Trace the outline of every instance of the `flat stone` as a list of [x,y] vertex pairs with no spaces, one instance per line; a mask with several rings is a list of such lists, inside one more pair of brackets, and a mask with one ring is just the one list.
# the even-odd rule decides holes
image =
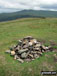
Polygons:
[[22,46],[20,45],[22,45],[22,41],[20,39],[18,45]]
[[36,54],[38,52],[36,51],[31,51],[32,54]]
[[38,51],[38,54],[41,55],[44,53]]
[[20,54],[24,52],[28,51],[28,49],[22,49],[17,52]]
[[28,48],[28,45],[24,45],[23,48],[24,49]]
[[42,50],[42,54],[43,53],[46,51]]
[[28,55],[32,58],[33,58],[33,55],[31,54]]
[[34,58],[38,58],[39,56],[36,54],[34,54]]
[[26,54],[25,52],[21,54],[21,58],[26,58],[28,56],[29,52],[27,53]]
[[32,48],[36,51],[40,51],[40,48]]
[[19,40],[18,39],[19,43],[23,43],[21,42],[23,41]]
[[32,36],[29,36],[25,37],[25,39],[33,39],[33,37]]
[[41,44],[39,43],[34,46],[36,48],[40,48]]
[[40,46],[42,47],[42,50],[46,50],[47,49],[44,45]]
[[28,40],[27,39],[23,40],[22,44],[23,43],[24,44],[28,43]]
[[37,40],[36,39],[32,39],[29,41],[33,43],[31,44],[37,43]]
[[26,62],[30,62],[31,60],[32,59],[27,59],[29,58],[25,59]]
[[52,46],[48,46],[48,48],[50,51],[54,51],[53,50]]
[[20,56],[16,55],[14,57],[15,61],[17,59],[19,59],[19,57]]
[[23,63],[24,61],[23,60],[19,58],[20,59],[16,59],[20,62]]
[[10,50],[6,50],[5,54],[6,53],[9,53],[10,55],[11,51]]
[[34,61],[36,59],[31,59]]

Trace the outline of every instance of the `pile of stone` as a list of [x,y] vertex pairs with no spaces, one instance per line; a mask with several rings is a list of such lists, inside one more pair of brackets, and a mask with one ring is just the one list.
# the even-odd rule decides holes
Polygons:
[[40,57],[41,55],[42,57],[43,52],[52,51],[52,47],[51,46],[47,47],[46,47],[42,44],[40,43],[42,42],[38,42],[37,39],[34,38],[30,36],[28,36],[18,41],[18,44],[13,46],[13,47],[10,48],[10,50],[7,50],[6,53],[11,53],[9,54],[15,58],[13,59],[15,59],[22,63],[25,61],[29,62],[30,61]]

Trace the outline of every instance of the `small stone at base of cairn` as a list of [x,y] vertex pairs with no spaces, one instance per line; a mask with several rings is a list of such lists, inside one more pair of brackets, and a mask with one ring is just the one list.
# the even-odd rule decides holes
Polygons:
[[22,63],[25,62],[21,59],[16,59],[20,62]]
[[11,50],[7,50],[6,53],[8,53],[12,56],[13,56],[15,60],[17,60],[22,63],[25,61],[27,62],[37,59],[35,58],[39,58],[41,56],[43,56],[41,55],[45,52],[48,52],[53,50],[51,46],[45,47],[47,46],[42,45],[41,43],[36,40],[38,39],[36,39],[31,36],[28,36],[18,41],[17,45],[14,45],[14,46],[9,49]]
[[10,50],[6,50],[5,54],[6,53],[9,53],[10,55],[11,51]]

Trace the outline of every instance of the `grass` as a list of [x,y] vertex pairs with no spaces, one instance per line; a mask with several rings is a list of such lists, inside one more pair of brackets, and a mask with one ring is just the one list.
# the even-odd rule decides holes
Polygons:
[[[36,38],[40,41],[41,41],[46,45],[51,45],[49,44],[55,45],[52,47],[57,48],[57,18],[48,18],[44,19],[36,18],[32,19],[34,18],[26,18],[28,19],[12,20],[14,21],[4,22],[0,22],[0,76],[41,76],[40,72],[43,70],[45,71],[50,70],[50,71],[53,70],[57,70],[57,63],[55,62],[54,61],[54,56],[52,56],[56,53],[57,54],[56,52],[52,52],[44,53],[42,57],[40,57],[40,58],[28,63],[24,62],[25,63],[21,64],[17,61],[14,60],[13,57],[9,56],[11,55],[5,54],[5,50],[6,50],[11,46],[17,43],[18,40],[26,36],[30,35]],[[45,56],[47,53],[48,57]]]

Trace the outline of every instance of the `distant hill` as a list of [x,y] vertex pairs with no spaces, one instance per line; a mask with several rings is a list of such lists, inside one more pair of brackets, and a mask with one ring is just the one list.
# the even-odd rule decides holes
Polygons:
[[5,21],[13,20],[21,18],[33,17],[36,18],[34,17],[42,18],[49,17],[53,17],[53,18],[57,17],[57,11],[47,11],[37,10],[39,11],[35,10],[25,10],[21,11],[12,13],[1,13],[0,16],[0,22]]

